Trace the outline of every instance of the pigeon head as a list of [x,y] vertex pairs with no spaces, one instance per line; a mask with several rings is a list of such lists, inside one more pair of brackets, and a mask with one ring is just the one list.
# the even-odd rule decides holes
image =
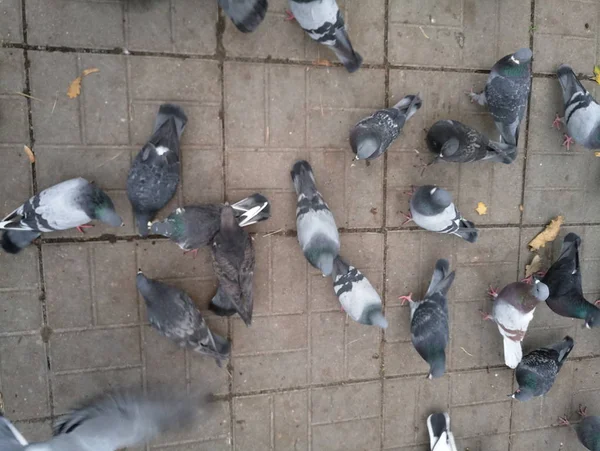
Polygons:
[[358,159],[366,160],[374,156],[380,148],[381,143],[380,139],[375,132],[363,127],[356,127],[351,131],[350,138],[350,143],[353,151],[356,155]]
[[596,308],[591,311],[588,314],[585,319],[585,321],[584,326],[587,328],[591,328],[596,327],[600,325],[600,309]]
[[136,278],[136,284],[139,291],[143,294],[146,292],[149,287],[150,284],[148,278],[143,274],[141,270],[138,270],[138,272]]
[[113,227],[119,227],[124,225],[122,218],[117,214],[113,203],[109,196],[101,190],[98,190],[94,208],[93,217],[98,220],[103,222]]
[[532,58],[532,51],[528,48],[522,48],[518,50],[512,55],[511,62],[512,60],[515,64],[519,64],[528,63]]
[[534,282],[531,288],[531,294],[541,302],[545,301],[549,296],[549,289],[547,285],[536,279],[534,279]]
[[450,193],[442,188],[432,185],[425,185],[418,188],[415,192],[411,200],[411,203],[417,206],[418,211],[424,214],[436,214],[442,211],[452,203],[452,199]]
[[430,151],[440,156],[441,158],[453,155],[459,149],[459,142],[453,135],[453,131],[454,125],[452,121],[446,120],[442,120],[435,123],[427,132],[426,139],[426,143]]
[[329,253],[321,253],[317,259],[317,265],[319,269],[320,269],[324,276],[328,276],[332,273],[333,269],[334,256]]
[[514,54],[503,57],[495,66],[493,70],[504,76],[511,77],[529,77],[529,63],[531,62],[532,54],[531,50],[527,48],[523,48],[516,51]]
[[523,402],[527,401],[531,399],[535,396],[534,391],[530,388],[525,386],[523,387],[520,386],[513,394],[508,396]]

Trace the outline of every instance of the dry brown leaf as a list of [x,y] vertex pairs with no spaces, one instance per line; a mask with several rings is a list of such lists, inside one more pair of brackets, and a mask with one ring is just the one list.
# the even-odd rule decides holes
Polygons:
[[315,66],[320,66],[331,67],[332,65],[332,64],[329,60],[325,59],[318,59],[313,62],[314,67]]
[[93,73],[96,73],[100,71],[98,68],[91,68],[83,70],[82,75],[82,77],[84,77]]
[[30,163],[34,163],[35,161],[35,156],[31,148],[26,145],[24,145],[24,150],[29,159]]
[[526,265],[525,268],[525,277],[527,278],[536,273],[541,269],[541,259],[538,254],[535,254],[530,264]]
[[600,151],[595,151],[594,153],[595,157],[600,157]]
[[81,75],[72,81],[67,91],[67,96],[72,99],[78,97],[81,92],[81,88],[82,78],[90,74],[99,72],[99,68],[90,68],[84,70]]
[[483,215],[487,214],[487,206],[482,202],[478,202],[478,204],[475,210],[479,215]]
[[524,210],[524,208],[522,204],[520,206],[519,204],[519,209],[522,213]]
[[564,216],[558,216],[550,222],[542,232],[541,232],[532,240],[529,243],[530,250],[538,250],[546,245],[546,243],[554,241],[557,237],[560,231],[560,228],[564,221]]

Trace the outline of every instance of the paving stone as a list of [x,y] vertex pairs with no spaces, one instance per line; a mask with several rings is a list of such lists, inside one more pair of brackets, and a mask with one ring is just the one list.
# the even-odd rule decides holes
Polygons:
[[0,3],[0,41],[14,43],[19,43],[23,41],[22,26],[22,5],[21,0],[2,0]]
[[343,451],[348,450],[357,451],[367,449],[378,449],[380,446],[380,422],[379,418],[368,418],[334,424],[317,425],[312,427],[312,441],[313,449],[325,449],[335,451]]
[[582,448],[577,442],[575,432],[567,430],[570,428],[564,428],[554,427],[548,429],[523,432],[517,433],[511,436],[511,450],[524,451],[541,451],[551,446],[555,446],[562,443],[568,447],[563,449],[575,450]]

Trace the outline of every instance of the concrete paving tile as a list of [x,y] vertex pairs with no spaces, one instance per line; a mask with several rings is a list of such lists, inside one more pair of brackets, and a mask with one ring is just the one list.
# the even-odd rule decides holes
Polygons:
[[508,451],[509,448],[510,438],[508,434],[502,434],[498,435],[494,435],[481,437],[463,438],[455,437],[458,446],[460,446],[471,451]]
[[452,391],[452,406],[469,404],[506,401],[508,395],[515,391],[512,389],[513,379],[513,372],[508,369],[495,369],[490,371],[484,370],[469,372],[464,372],[452,373],[451,377]]
[[[465,435],[477,436],[492,435],[508,432],[510,425],[510,416],[511,404],[508,400],[498,403],[491,403],[483,405],[477,405],[454,407],[450,408],[450,415],[453,423],[452,427],[458,431],[466,431]],[[495,413],[492,415],[484,415],[491,410]]]
[[52,431],[51,422],[48,420],[44,421],[37,421],[31,422],[27,421],[21,422],[17,421],[13,423],[22,435],[30,442],[40,442],[48,439],[51,435]]
[[306,349],[308,345],[307,332],[307,319],[305,315],[286,315],[278,316],[261,317],[254,319],[251,328],[247,327],[242,321],[235,321],[233,324],[233,349],[232,351],[234,355],[252,355],[267,352],[271,353],[279,351],[301,350]]
[[417,398],[416,394],[418,390],[419,384],[418,380],[414,378],[405,379],[384,380],[383,405],[384,437],[383,446],[385,449],[399,446],[414,444],[416,434],[415,427],[415,423],[417,403]]
[[267,395],[235,398],[233,404],[233,417],[235,421],[234,428],[234,449],[239,450],[260,450],[269,449],[271,444],[270,418],[271,410],[271,397]]
[[4,163],[0,169],[0,190],[5,194],[0,201],[1,208],[3,217],[9,214],[30,198],[32,194],[31,166],[23,150],[23,144],[8,145],[0,144],[0,157]]
[[0,41],[11,43],[19,43],[23,41],[22,22],[22,5],[21,0],[2,0],[0,3]]
[[232,448],[230,439],[219,439],[215,440],[211,440],[204,442],[196,442],[185,444],[172,445],[162,446],[152,446],[151,449],[153,450],[172,451],[230,451]]
[[[182,390],[186,390],[186,379],[187,375],[186,360],[188,356],[184,350],[149,326],[144,326],[143,331],[143,338],[144,362],[147,370],[145,376],[146,381],[150,386],[168,383],[170,385]],[[188,357],[207,361],[203,362],[208,367],[211,363],[209,358],[204,356],[191,355]]]
[[234,368],[233,375],[233,388],[236,393],[249,391],[275,388],[277,389],[295,387],[307,384],[308,380],[307,370],[308,364],[308,357],[306,351],[294,351],[292,352],[275,354],[268,358],[269,365],[265,365],[263,356],[256,356],[234,357],[232,363]]
[[349,420],[378,416],[381,408],[381,382],[369,382],[371,383],[350,384],[339,387],[332,387],[313,389],[311,393],[311,403],[312,411],[311,415],[312,425],[321,424],[334,423]]
[[286,393],[280,393],[272,395],[273,399],[272,410],[274,420],[273,427],[274,450],[280,450],[292,449],[299,451],[308,450],[308,426],[307,422],[308,414],[308,395],[306,391],[294,391]]
[[16,256],[8,254],[4,252],[0,253],[0,263],[2,270],[0,273],[0,289],[5,292],[14,291],[12,292],[23,291],[36,290],[40,289],[38,265],[39,253],[35,247],[29,246]]
[[510,436],[511,450],[522,451],[541,451],[547,449],[552,446],[563,444],[565,449],[574,451],[582,448],[578,442],[574,431],[569,431],[569,428],[555,427],[547,429],[516,433]]
[[0,292],[0,331],[5,332],[14,332],[39,330],[42,326],[42,306],[40,300],[40,293],[36,290],[30,290],[26,291],[16,291]]
[[379,418],[367,418],[347,422],[318,425],[313,425],[312,430],[312,441],[313,449],[325,449],[333,451],[359,451],[367,449],[379,449],[380,445],[380,422]]

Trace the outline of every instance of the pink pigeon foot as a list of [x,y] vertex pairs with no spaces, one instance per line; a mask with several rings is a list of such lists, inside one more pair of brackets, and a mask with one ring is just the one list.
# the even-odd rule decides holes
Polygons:
[[286,15],[287,17],[283,20],[288,21],[294,21],[295,19],[295,18],[292,12],[288,10],[286,10]]
[[493,320],[493,316],[486,312],[482,310],[479,310],[479,312],[482,316],[482,318],[484,321],[489,320]]
[[92,228],[95,226],[91,224],[85,224],[76,227],[79,232],[81,233],[85,233],[83,229]]
[[494,298],[494,299],[498,297],[498,290],[491,286],[489,288],[488,295]]
[[587,407],[583,406],[580,403],[577,413],[582,417],[588,416],[587,415]]
[[196,258],[198,251],[198,249],[192,249],[190,250],[186,250],[182,253],[185,255],[189,253],[191,253],[194,259]]
[[401,306],[403,306],[408,302],[414,302],[412,298],[412,292],[407,296],[399,296],[399,298],[397,299],[401,300]]
[[563,118],[561,118],[557,113],[555,118],[552,124],[552,128],[556,127],[557,130],[560,130],[561,126],[563,123]]
[[573,138],[566,134],[564,136],[564,141],[562,145],[565,146],[566,146],[567,150],[570,150],[570,145],[574,144],[574,142]]
[[595,301],[594,304],[594,305],[599,306],[600,306],[600,299],[599,299]]
[[534,276],[541,278],[547,273],[543,271],[538,271],[540,272],[537,272],[533,275],[531,275],[521,280],[521,282],[532,284]]
[[569,426],[570,424],[569,420],[568,420],[566,415],[558,418],[558,424],[555,426]]
[[407,219],[400,225],[402,226],[407,223],[411,221],[413,221],[412,215],[410,211],[407,213],[403,213],[402,211],[402,215]]

